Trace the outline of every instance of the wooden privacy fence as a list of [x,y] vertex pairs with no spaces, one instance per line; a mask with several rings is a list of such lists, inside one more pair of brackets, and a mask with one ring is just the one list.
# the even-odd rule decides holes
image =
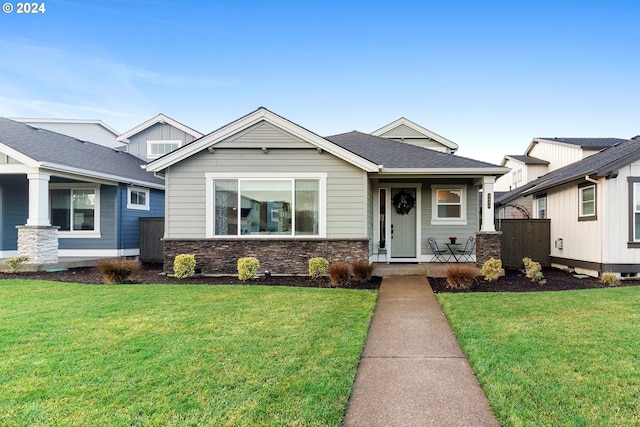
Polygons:
[[141,262],[159,263],[163,263],[163,244],[162,240],[164,233],[164,218],[148,217],[139,219],[140,237],[140,255],[139,257]]
[[523,257],[528,257],[544,266],[550,266],[550,219],[498,219],[496,222],[496,230],[502,231],[501,240],[501,249],[503,266],[511,268],[520,268],[523,266],[522,261]]

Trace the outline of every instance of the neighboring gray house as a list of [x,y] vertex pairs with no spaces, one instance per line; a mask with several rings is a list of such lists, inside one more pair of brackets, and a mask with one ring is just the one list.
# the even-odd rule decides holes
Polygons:
[[[308,258],[321,255],[331,261],[362,259],[393,262],[428,262],[435,259],[426,241],[432,235],[443,247],[451,235],[463,239],[477,233],[480,253],[485,242],[495,243],[499,238],[494,229],[492,196],[495,178],[507,172],[506,168],[449,154],[458,146],[450,142],[439,151],[359,132],[353,132],[324,138],[264,108],[259,109],[150,163],[146,170],[166,177],[165,269],[170,270],[174,257],[181,253],[194,253],[203,273],[235,274],[237,258],[244,256],[257,256],[262,267],[276,274],[306,273]],[[478,193],[480,188],[486,199],[479,218]],[[385,131],[390,132],[395,126],[388,126]]]
[[556,169],[497,198],[495,207],[497,211],[510,204],[532,205],[532,218],[550,218],[551,236],[551,261],[553,266],[574,270],[579,273],[597,276],[603,272],[613,272],[622,277],[637,277],[640,272],[640,136],[629,140],[625,140],[563,167]]
[[160,113],[153,118],[121,135],[99,120],[49,119],[0,119],[0,258],[26,254],[37,268],[45,268],[56,263],[59,257],[100,257],[135,256],[139,254],[139,219],[143,217],[164,217],[164,180],[144,170],[147,159],[156,158],[201,136],[198,132]]

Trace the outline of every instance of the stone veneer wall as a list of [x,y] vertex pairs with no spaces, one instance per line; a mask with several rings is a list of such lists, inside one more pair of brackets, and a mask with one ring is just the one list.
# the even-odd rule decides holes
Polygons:
[[476,232],[476,266],[481,267],[488,260],[491,258],[497,259],[501,259],[501,231],[491,232],[481,232]]
[[202,274],[210,274],[237,275],[237,259],[244,257],[256,257],[260,263],[259,272],[268,270],[275,275],[291,275],[308,274],[308,260],[313,257],[325,257],[330,263],[339,261],[350,262],[361,259],[368,260],[369,254],[369,239],[246,239],[223,238],[219,239],[163,239],[163,247],[164,261],[163,268],[166,273],[173,273],[173,261],[178,254],[195,254],[196,260],[196,268],[201,269]]
[[28,256],[29,260],[24,264],[34,264],[39,265],[50,264],[54,264],[58,262],[58,227],[54,226],[18,226],[18,252],[20,256]]

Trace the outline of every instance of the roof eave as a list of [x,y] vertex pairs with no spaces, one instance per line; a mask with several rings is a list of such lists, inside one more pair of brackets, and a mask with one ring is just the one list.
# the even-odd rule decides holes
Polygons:
[[486,168],[384,168],[378,172],[382,174],[413,175],[431,175],[450,176],[454,175],[477,176],[500,176],[509,172],[510,168],[498,167],[488,167]]
[[141,186],[158,189],[165,189],[164,185],[157,183],[150,182],[138,179],[108,174],[77,168],[51,163],[43,162],[39,164],[40,168],[46,169],[52,171],[71,174],[91,178],[119,183],[129,183]]
[[132,136],[137,134],[158,123],[166,123],[196,138],[201,138],[203,134],[171,118],[161,113],[117,136],[116,141],[125,142]]

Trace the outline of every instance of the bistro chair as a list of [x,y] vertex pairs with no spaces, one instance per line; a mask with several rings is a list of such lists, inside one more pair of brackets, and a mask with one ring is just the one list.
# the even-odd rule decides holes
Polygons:
[[439,249],[439,248],[436,241],[434,237],[428,237],[427,240],[430,248],[434,255],[437,262],[449,262],[447,261],[449,260],[445,259],[444,254],[446,254],[450,252],[447,250],[443,250]]
[[465,261],[469,262],[472,261],[471,257],[475,251],[475,247],[476,239],[474,236],[469,236],[466,241],[464,248],[460,250],[456,250],[456,253],[459,255],[458,260],[461,261]]

